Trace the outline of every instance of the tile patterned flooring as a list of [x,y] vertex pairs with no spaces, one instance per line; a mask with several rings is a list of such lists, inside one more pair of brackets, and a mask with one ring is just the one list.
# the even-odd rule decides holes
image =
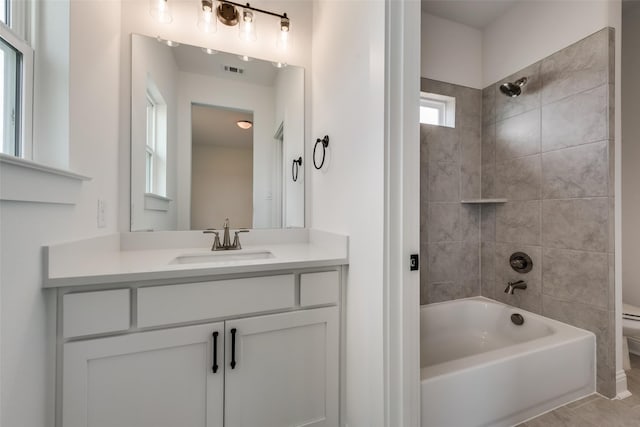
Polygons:
[[640,427],[640,356],[631,355],[631,369],[627,372],[628,389],[634,395],[624,400],[610,400],[596,394],[574,402],[519,425],[518,427]]

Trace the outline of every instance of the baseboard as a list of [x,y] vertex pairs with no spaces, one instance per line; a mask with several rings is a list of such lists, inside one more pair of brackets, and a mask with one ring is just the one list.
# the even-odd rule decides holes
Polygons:
[[628,338],[628,342],[629,352],[635,355],[636,355],[640,356],[640,340],[637,339],[632,337],[626,337]]
[[627,384],[627,378],[624,370],[619,370],[616,375],[616,395],[614,399],[621,400],[630,397],[632,394],[628,391]]

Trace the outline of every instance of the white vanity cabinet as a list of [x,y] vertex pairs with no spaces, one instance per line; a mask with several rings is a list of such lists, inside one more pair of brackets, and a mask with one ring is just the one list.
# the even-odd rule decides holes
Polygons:
[[216,373],[212,373],[212,331],[219,331],[221,339],[224,335],[224,323],[208,324],[79,341],[64,344],[62,395],[62,418],[64,427],[159,427],[163,426],[206,427],[223,427],[224,368]]
[[[195,283],[142,286],[134,284],[125,289],[93,289],[79,293],[73,288],[59,288],[58,375],[58,427],[285,427],[292,426],[335,427],[339,426],[340,294],[340,267],[330,271],[287,272],[263,277],[246,277],[205,280]],[[64,329],[82,321],[86,317],[85,328],[69,327],[71,331],[90,331],[88,335],[75,336]],[[257,290],[258,302],[248,290]],[[99,313],[100,319],[92,318],[91,313]],[[107,312],[101,300],[112,310]],[[123,298],[123,293],[129,293],[130,299]],[[167,305],[167,298],[175,305]]]

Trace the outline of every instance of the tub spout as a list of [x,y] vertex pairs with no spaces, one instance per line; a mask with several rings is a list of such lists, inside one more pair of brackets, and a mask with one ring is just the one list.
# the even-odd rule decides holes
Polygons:
[[518,281],[514,282],[508,282],[508,284],[504,292],[513,296],[515,289],[519,289],[524,290],[528,287],[525,281],[521,280]]

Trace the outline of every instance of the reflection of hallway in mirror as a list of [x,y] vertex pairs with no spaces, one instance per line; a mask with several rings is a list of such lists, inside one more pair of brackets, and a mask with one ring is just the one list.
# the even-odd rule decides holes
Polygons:
[[225,218],[229,218],[233,228],[252,228],[253,205],[253,128],[243,129],[236,124],[240,121],[253,122],[253,113],[210,106],[197,105],[193,104],[191,122],[192,126],[191,229],[221,228]]

